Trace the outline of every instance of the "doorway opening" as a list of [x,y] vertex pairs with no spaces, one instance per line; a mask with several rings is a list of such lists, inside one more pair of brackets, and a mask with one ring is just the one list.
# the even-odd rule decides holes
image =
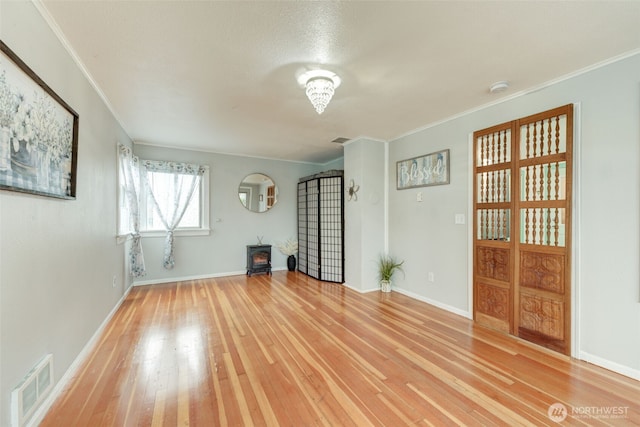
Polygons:
[[573,105],[561,107],[478,131],[474,133],[473,232],[473,304],[474,320],[478,323],[519,337],[567,355],[571,353],[571,221],[573,138]]

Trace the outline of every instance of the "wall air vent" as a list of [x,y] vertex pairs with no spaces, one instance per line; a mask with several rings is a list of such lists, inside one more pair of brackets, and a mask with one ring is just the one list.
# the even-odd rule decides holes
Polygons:
[[12,391],[11,398],[11,417],[12,427],[23,427],[36,410],[53,387],[53,354],[48,354],[37,364],[31,370],[24,378],[18,386]]

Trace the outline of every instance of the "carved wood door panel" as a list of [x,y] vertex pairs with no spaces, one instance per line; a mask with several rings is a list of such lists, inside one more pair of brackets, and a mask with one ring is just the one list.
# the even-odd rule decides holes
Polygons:
[[[478,323],[515,335],[565,354],[570,354],[570,333],[571,197],[573,113],[572,105],[562,107],[474,133],[475,148],[474,181],[474,317]],[[504,152],[514,155],[502,157]]]

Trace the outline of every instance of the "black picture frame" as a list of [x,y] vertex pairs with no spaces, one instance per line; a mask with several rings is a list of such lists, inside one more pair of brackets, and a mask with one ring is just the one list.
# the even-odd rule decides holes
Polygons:
[[4,43],[0,39],[0,189],[63,199],[76,199],[76,192],[79,115]]

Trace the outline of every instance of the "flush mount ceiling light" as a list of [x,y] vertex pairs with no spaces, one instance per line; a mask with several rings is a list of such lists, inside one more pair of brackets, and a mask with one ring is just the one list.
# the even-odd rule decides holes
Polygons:
[[332,98],[334,94],[335,89],[340,85],[341,81],[340,77],[336,74],[330,71],[318,69],[308,71],[298,77],[298,83],[306,89],[306,94],[318,114],[322,114]]
[[492,93],[498,93],[506,91],[509,87],[509,85],[508,81],[500,81],[492,84],[489,89],[491,94]]

